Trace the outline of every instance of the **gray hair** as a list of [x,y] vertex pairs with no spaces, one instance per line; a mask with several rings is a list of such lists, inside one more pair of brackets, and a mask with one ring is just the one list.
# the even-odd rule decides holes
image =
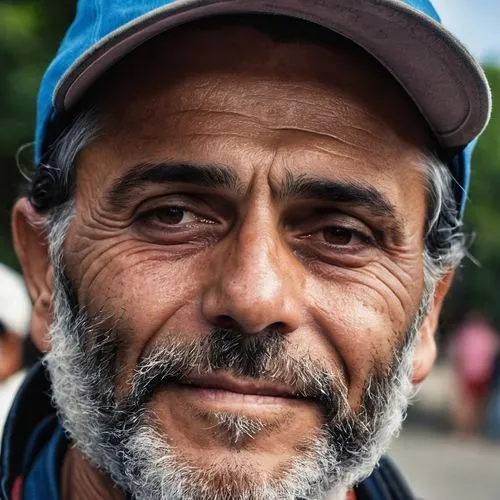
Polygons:
[[425,151],[423,156],[424,160],[423,164],[428,196],[427,219],[425,229],[425,247],[423,256],[424,270],[424,282],[425,292],[431,301],[438,283],[445,275],[459,266],[466,252],[466,236],[464,232],[454,192],[454,187],[457,182],[450,171],[449,166],[445,163],[433,152]]
[[[450,271],[458,267],[465,253],[465,238],[453,191],[455,181],[448,166],[433,152],[427,150],[422,153],[423,167],[428,195],[428,205],[425,229],[425,247],[423,256],[424,268],[424,294],[430,303],[439,280]],[[78,116],[71,126],[62,134],[52,147],[45,167],[50,173],[51,180],[59,194],[56,205],[46,210],[46,220],[49,237],[56,237],[49,232],[56,222],[63,216],[67,217],[73,211],[68,209],[72,204],[74,184],[73,180],[75,167],[78,155],[84,149],[102,133],[102,126],[95,110],[91,109]],[[34,180],[30,197],[33,204],[37,207],[35,184]],[[58,239],[65,236],[58,234]]]

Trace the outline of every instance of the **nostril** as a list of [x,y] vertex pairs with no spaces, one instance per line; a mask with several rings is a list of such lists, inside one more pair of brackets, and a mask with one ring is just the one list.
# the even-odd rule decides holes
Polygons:
[[238,329],[238,325],[237,321],[232,318],[231,316],[227,315],[218,315],[216,323],[219,328],[232,329],[232,330],[237,329]]
[[283,334],[289,333],[292,329],[284,322],[275,322],[268,327],[268,329]]
[[230,330],[237,332],[245,333],[249,335],[255,335],[260,334],[264,332],[272,332],[276,334],[282,335],[292,332],[293,328],[289,326],[284,322],[275,322],[262,328],[257,329],[253,331],[245,328],[237,321],[229,315],[219,315],[216,321],[215,326],[219,328]]

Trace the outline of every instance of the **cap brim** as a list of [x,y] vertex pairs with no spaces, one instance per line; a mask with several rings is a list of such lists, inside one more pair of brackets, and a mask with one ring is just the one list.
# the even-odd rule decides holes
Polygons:
[[381,63],[400,83],[413,100],[430,126],[443,149],[465,146],[483,130],[488,121],[491,108],[491,96],[485,76],[480,66],[458,40],[438,23],[427,16],[398,0],[328,0],[320,2],[311,0],[180,0],[156,9],[111,33],[85,53],[66,71],[54,92],[54,106],[57,112],[69,110],[101,75],[115,63],[147,40],[174,27],[196,20],[214,15],[256,13],[282,15],[305,20],[332,30],[356,42]]

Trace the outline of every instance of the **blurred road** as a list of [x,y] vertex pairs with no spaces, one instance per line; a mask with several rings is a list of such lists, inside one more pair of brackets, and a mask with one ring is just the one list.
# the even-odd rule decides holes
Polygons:
[[394,443],[390,455],[394,459],[405,475],[418,497],[424,500],[500,500],[500,444],[491,444],[475,438],[461,438],[451,435],[435,434],[427,431],[410,428],[405,430]]

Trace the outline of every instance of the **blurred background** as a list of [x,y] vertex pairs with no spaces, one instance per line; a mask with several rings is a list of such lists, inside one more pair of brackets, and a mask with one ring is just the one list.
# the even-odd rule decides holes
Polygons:
[[[439,336],[440,351],[436,369],[422,387],[415,403],[411,408],[403,433],[393,446],[392,454],[410,480],[421,498],[447,500],[500,500],[500,358],[498,354],[500,323],[500,196],[497,192],[500,188],[500,113],[495,102],[500,98],[500,0],[432,0],[446,26],[458,36],[483,65],[491,85],[494,101],[492,119],[488,128],[480,138],[474,155],[472,184],[465,220],[466,229],[472,235],[469,256],[460,269],[443,313]],[[74,13],[75,0],[0,0],[0,162],[2,175],[0,185],[0,262],[15,270],[19,268],[11,244],[9,221],[11,204],[20,193],[23,179],[16,166],[15,155],[20,146],[32,141],[37,88],[41,77]],[[9,329],[1,315],[8,302],[0,295],[0,333]],[[0,293],[8,284],[0,272]],[[22,161],[29,164],[30,151],[26,151]],[[0,408],[3,404],[1,386],[2,372],[0,368]],[[0,340],[8,337],[1,333]]]

